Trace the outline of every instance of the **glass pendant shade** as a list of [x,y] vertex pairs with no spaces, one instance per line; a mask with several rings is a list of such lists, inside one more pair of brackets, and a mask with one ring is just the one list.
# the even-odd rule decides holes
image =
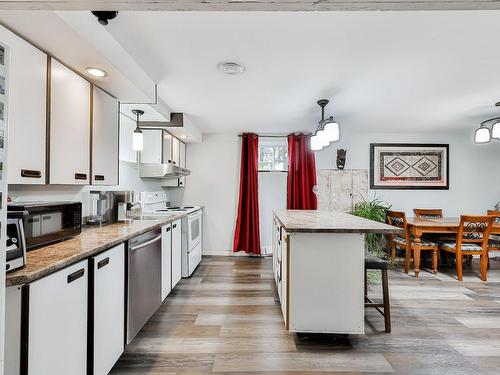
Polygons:
[[500,122],[496,122],[492,127],[491,136],[493,138],[500,139]]
[[141,130],[137,128],[137,129],[134,130],[133,137],[133,150],[136,151],[142,151],[143,149],[143,134]]
[[335,142],[339,140],[340,139],[339,128],[339,124],[335,122],[330,122],[332,123],[327,123],[324,128],[325,133],[326,132],[329,142]]
[[324,130],[321,130],[317,131],[316,135],[319,139],[319,141],[323,147],[325,147],[329,145],[330,143],[329,137],[327,132]]
[[489,128],[485,127],[481,127],[477,129],[475,133],[475,143],[487,143],[491,141],[491,134]]
[[312,151],[320,151],[323,147],[322,142],[321,144],[320,138],[316,135],[315,135],[310,138],[310,147]]

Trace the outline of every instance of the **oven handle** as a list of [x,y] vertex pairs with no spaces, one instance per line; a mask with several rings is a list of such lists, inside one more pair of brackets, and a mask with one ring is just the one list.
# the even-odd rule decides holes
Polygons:
[[130,248],[131,251],[133,251],[147,246],[151,244],[160,240],[161,240],[162,236],[161,234],[151,240],[148,241],[136,246]]

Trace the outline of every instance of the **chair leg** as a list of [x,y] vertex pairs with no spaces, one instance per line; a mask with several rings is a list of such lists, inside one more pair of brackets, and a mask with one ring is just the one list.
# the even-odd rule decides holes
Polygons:
[[390,305],[389,296],[388,277],[388,273],[387,269],[383,269],[382,272],[382,278],[383,296],[384,312],[385,328],[385,332],[390,334],[391,330],[391,324]]
[[487,271],[488,259],[488,255],[486,254],[481,254],[480,257],[480,264],[481,280],[484,282],[488,281],[487,280]]
[[396,257],[396,247],[394,242],[392,242],[391,247],[391,253],[390,257],[391,261],[394,261]]
[[433,249],[432,258],[432,265],[433,273],[435,274],[437,273],[438,263],[438,249],[436,248],[437,249]]
[[365,268],[364,277],[365,275],[364,280],[364,291],[365,301],[368,295],[368,288],[367,275],[367,271]]
[[472,255],[467,255],[465,259],[466,259],[466,265],[470,266],[472,263],[472,259],[473,259]]
[[463,264],[462,255],[460,254],[456,254],[456,265],[457,277],[459,281],[462,281],[463,279],[463,271],[462,273]]

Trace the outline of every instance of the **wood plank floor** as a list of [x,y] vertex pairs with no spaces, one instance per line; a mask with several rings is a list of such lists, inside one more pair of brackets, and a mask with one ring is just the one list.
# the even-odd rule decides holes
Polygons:
[[[383,318],[373,310],[366,312],[366,335],[343,337],[316,335],[300,338],[285,331],[274,285],[271,258],[221,257],[205,257],[192,277],[181,281],[162,306],[128,347],[111,374],[201,374],[206,373],[229,374],[243,373],[276,374],[320,373],[349,374],[398,374],[453,375],[500,374],[500,262],[493,261],[489,274],[491,281],[486,284],[480,283],[477,261],[466,271],[463,284],[457,281],[453,268],[437,275],[424,270],[418,280],[397,270],[390,270],[390,283],[393,325],[393,333],[383,334]],[[370,286],[373,296],[380,296],[380,285]]]

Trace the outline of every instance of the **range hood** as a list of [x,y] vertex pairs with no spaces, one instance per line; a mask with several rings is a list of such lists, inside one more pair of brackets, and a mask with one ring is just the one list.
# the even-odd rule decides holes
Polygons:
[[185,168],[180,167],[176,165],[171,164],[149,163],[140,164],[140,177],[145,178],[171,179],[175,179],[186,176],[190,175],[190,170]]

